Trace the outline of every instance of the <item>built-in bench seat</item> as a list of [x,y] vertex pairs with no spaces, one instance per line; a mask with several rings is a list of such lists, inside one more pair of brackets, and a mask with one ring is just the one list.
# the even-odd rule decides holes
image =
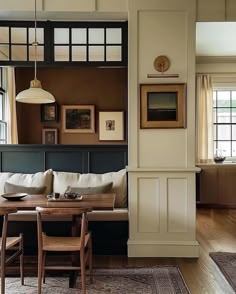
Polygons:
[[[12,173],[6,172],[0,173],[0,194],[14,192],[18,193],[23,192],[30,194],[50,194],[56,192],[63,194],[69,186],[75,192],[82,194],[90,194],[115,193],[116,195],[114,211],[93,211],[88,214],[89,228],[92,232],[93,236],[93,249],[95,254],[127,254],[128,226],[127,189],[126,169],[115,172],[110,172],[102,174],[94,174],[92,173],[84,174],[49,170],[32,174]],[[19,232],[24,233],[25,245],[25,252],[31,254],[37,254],[37,236],[36,211],[32,210],[22,210],[10,216],[10,223],[9,228],[12,235]],[[69,226],[70,217],[62,217],[54,219],[48,215],[46,225],[53,234],[60,234],[70,233]],[[58,225],[58,220],[61,223]]]

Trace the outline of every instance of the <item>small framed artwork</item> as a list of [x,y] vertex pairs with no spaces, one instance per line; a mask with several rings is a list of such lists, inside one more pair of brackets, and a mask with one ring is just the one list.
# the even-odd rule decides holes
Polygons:
[[186,128],[186,84],[140,84],[140,94],[141,102],[140,100],[141,114],[141,128]]
[[102,141],[123,141],[124,139],[124,111],[100,111],[99,114],[99,140]]
[[63,105],[62,108],[62,128],[64,133],[95,133],[95,106],[93,105]]
[[59,118],[59,114],[58,107],[57,103],[50,103],[48,104],[42,104],[41,107],[41,122],[57,122]]
[[42,140],[43,144],[57,144],[58,142],[57,129],[43,129],[42,132]]

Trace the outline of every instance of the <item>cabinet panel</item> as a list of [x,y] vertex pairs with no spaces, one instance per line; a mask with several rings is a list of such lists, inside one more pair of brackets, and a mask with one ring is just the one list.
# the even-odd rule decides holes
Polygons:
[[208,168],[206,169],[202,169],[200,173],[200,202],[203,203],[217,203],[218,201],[217,181],[218,177],[217,169],[215,168]]
[[232,168],[228,167],[230,168],[221,168],[218,170],[219,174],[219,180],[217,184],[218,188],[219,199],[219,203],[224,204],[229,204],[233,203],[236,204],[236,167],[234,168]]
[[200,204],[206,204],[214,206],[221,206],[236,207],[236,165],[224,164],[215,164],[217,165],[205,166],[201,166],[201,170],[199,178]]

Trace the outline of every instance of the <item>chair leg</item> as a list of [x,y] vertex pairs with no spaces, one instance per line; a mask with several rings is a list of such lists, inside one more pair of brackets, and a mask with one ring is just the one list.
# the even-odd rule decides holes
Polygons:
[[24,285],[24,251],[23,247],[24,249],[23,244],[23,234],[20,234],[21,238],[20,244],[19,244],[21,252],[20,259],[20,271],[21,281],[21,285]]
[[42,273],[43,277],[43,282],[45,285],[45,267],[46,255],[46,251],[44,251],[43,254],[43,266],[42,271],[43,275]]
[[5,252],[3,249],[1,252],[1,294],[4,294],[5,292]]
[[41,251],[39,251],[38,256],[38,294],[41,294],[42,282],[42,275],[43,265],[42,267],[43,261],[43,252]]
[[88,244],[88,250],[89,258],[88,256],[89,260],[89,265],[90,279],[90,283],[94,282],[93,281],[93,265],[92,250],[92,238],[90,237]]
[[81,250],[80,253],[80,260],[81,274],[81,278],[82,290],[82,294],[86,294],[86,281],[85,266],[85,255],[83,250]]

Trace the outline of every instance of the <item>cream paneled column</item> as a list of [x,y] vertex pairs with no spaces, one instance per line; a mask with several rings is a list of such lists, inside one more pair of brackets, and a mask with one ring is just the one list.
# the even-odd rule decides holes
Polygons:
[[[128,242],[128,255],[132,257],[137,256],[169,256],[198,257],[199,244],[196,240],[195,227],[196,214],[195,175],[199,170],[195,165],[195,0],[182,0],[178,1],[172,0],[129,0],[128,4],[129,14],[129,163],[128,167],[129,177],[129,212],[130,234]],[[172,83],[187,83],[187,129],[140,129],[140,102],[139,87],[141,83],[145,84]],[[168,72],[180,74],[178,79],[148,79],[147,74],[156,73],[152,63],[158,55],[167,55],[172,63]]]

